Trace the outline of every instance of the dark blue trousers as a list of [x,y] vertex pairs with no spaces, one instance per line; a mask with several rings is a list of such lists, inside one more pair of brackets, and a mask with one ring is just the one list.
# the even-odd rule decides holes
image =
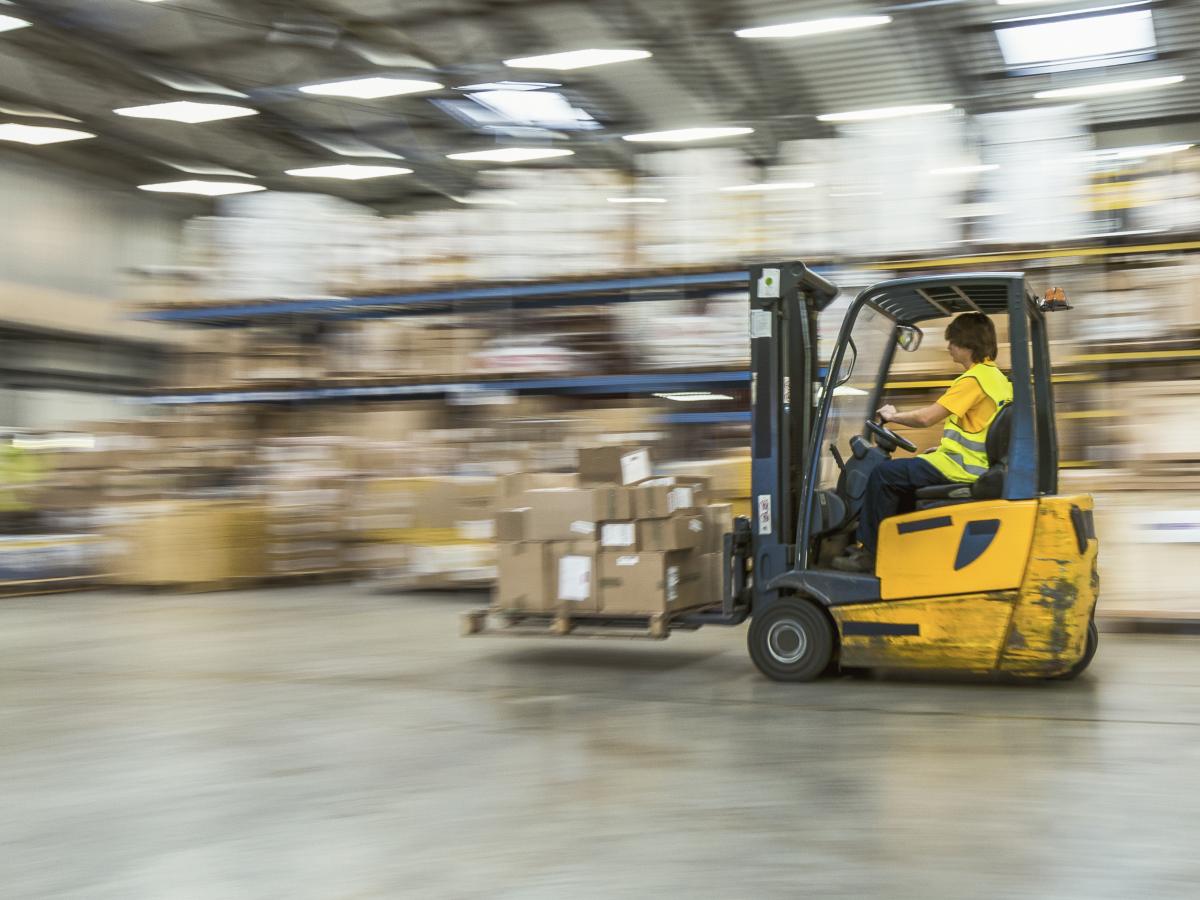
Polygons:
[[917,488],[951,482],[931,464],[922,459],[914,457],[890,460],[881,464],[874,469],[869,477],[862,510],[860,514],[857,536],[866,551],[872,555],[876,553],[879,524],[883,519],[914,510]]

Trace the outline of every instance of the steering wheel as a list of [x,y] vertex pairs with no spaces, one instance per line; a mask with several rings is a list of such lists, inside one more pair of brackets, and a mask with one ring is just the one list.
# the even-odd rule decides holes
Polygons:
[[911,441],[895,433],[881,424],[868,419],[866,423],[867,428],[875,438],[877,446],[889,453],[897,447],[914,453],[918,450]]

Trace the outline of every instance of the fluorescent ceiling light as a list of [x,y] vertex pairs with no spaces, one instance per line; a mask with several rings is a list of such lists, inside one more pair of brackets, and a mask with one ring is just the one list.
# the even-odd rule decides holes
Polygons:
[[464,92],[506,90],[519,91],[530,91],[548,88],[562,87],[560,83],[510,81],[500,81],[459,86],[455,89]]
[[468,94],[470,100],[497,114],[504,123],[536,126],[550,128],[576,128],[599,127],[591,115],[584,110],[573,106],[563,95],[552,90],[508,90],[477,91]]
[[1094,97],[1137,92],[1177,84],[1186,80],[1184,75],[1173,75],[1153,78],[1129,80],[1055,89],[1036,92],[1033,96],[1036,99],[1062,99]]
[[408,174],[412,173],[413,169],[391,166],[340,164],[287,170],[286,174],[296,177],[312,177],[333,178],[345,180],[360,180]]
[[1195,145],[1188,143],[1176,143],[1172,144],[1163,144],[1136,146],[1099,150],[1095,151],[1091,154],[1093,158],[1101,160],[1115,160],[1138,159],[1154,156],[1166,155],[1189,150]]
[[504,198],[497,198],[466,196],[449,195],[451,199],[458,203],[465,205],[492,206],[502,206],[515,207],[518,205],[515,201]]
[[254,175],[237,170],[214,164],[200,163],[159,158],[158,161],[172,168],[189,174],[213,176],[231,177],[254,178]]
[[253,184],[229,182],[213,182],[192,180],[166,183],[140,185],[138,189],[151,192],[174,193],[208,196],[219,196],[262,191],[266,189],[262,186]]
[[114,109],[116,114],[128,117],[174,121],[189,124],[194,124],[247,116],[257,115],[258,111],[250,108],[230,105],[189,101],[177,101],[137,107]]
[[720,394],[703,391],[684,392],[675,392],[657,393],[653,394],[654,397],[678,402],[694,402],[724,400],[733,400],[732,396],[724,394]]
[[741,38],[793,38],[834,33],[884,25],[892,22],[892,17],[884,15],[841,17],[804,21],[768,26],[746,28],[735,31],[735,35]]
[[564,71],[649,58],[653,54],[642,50],[598,49],[585,49],[504,60],[504,64],[509,67],[563,70]]
[[930,170],[930,174],[937,175],[948,175],[971,174],[981,173],[998,170],[1000,166],[996,164],[973,164],[938,168]]
[[945,103],[936,103],[858,110],[818,115],[817,120],[824,122],[854,122],[880,120],[949,111],[954,109],[953,104]]
[[95,134],[79,130],[42,126],[33,126],[15,123],[0,124],[0,140],[9,141],[32,145],[45,145],[94,138]]
[[1152,58],[1156,43],[1151,10],[1141,2],[1070,13],[1022,18],[995,23],[995,34],[1007,67],[1027,73],[1058,71],[1120,64]]
[[721,188],[721,192],[738,193],[755,193],[806,189],[816,187],[814,182],[769,182],[767,183],[760,183],[730,186]]
[[0,32],[5,32],[28,27],[32,24],[25,20],[12,16],[0,14]]
[[518,162],[574,155],[574,151],[567,149],[545,148],[524,148],[510,147],[490,150],[448,154],[447,158],[456,160],[471,161]]
[[665,198],[653,197],[608,197],[607,202],[615,204],[661,204],[669,202]]
[[372,99],[439,90],[443,88],[442,84],[430,81],[384,77],[366,77],[362,78],[304,86],[299,88],[300,92],[316,95]]
[[627,135],[622,138],[626,141],[635,142],[650,142],[675,143],[708,140],[743,135],[753,133],[754,129],[749,127],[697,127]]

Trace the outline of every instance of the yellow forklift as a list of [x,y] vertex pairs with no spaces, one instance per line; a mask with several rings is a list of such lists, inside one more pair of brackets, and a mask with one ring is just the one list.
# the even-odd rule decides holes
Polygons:
[[[818,362],[817,319],[840,292],[837,287],[799,262],[750,268],[752,518],[739,517],[725,540],[721,603],[668,617],[653,636],[710,625],[738,625],[748,620],[749,655],[763,674],[778,681],[807,681],[827,673],[883,667],[989,672],[1036,678],[1073,678],[1086,668],[1096,651],[1097,543],[1090,495],[1058,495],[1058,456],[1046,315],[1070,308],[1060,290],[1035,298],[1020,273],[975,273],[890,280],[870,286],[850,302],[827,368]],[[915,511],[882,520],[873,573],[846,573],[832,566],[853,535],[871,471],[899,449],[917,452],[911,441],[874,421],[897,355],[919,349],[922,324],[968,312],[1006,318],[1014,399],[1002,407],[986,434],[987,471],[971,484],[936,485],[918,490]],[[590,617],[591,635],[604,634],[605,619]],[[628,623],[612,619],[612,632]],[[482,631],[475,619],[467,633]]]
[[[837,296],[838,288],[799,262],[751,269],[753,521],[740,520],[729,538],[723,607],[680,618],[679,626],[750,620],[749,653],[761,672],[778,681],[806,681],[830,671],[876,667],[954,669],[1045,678],[1072,678],[1088,667],[1098,645],[1094,614],[1098,594],[1097,551],[1091,496],[1057,494],[1058,454],[1046,315],[1070,308],[1060,289],[1036,298],[1020,273],[977,273],[899,279],[872,285],[849,304],[825,377],[818,377],[816,318]],[[974,483],[930,486],[917,491],[916,511],[882,521],[874,573],[837,572],[831,564],[853,533],[871,470],[899,449],[918,450],[908,439],[873,421],[897,354],[915,351],[922,341],[921,323],[975,311],[1007,322],[1014,396],[992,423],[986,441],[989,470]]]

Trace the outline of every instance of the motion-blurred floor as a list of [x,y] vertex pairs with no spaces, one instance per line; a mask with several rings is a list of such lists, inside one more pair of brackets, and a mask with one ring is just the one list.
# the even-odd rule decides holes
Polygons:
[[387,596],[340,585],[299,590],[202,595],[88,594],[0,600],[0,895],[11,898],[182,898],[593,897],[1195,897],[1200,870],[1195,841],[1200,812],[1200,638],[1106,635],[1092,669],[1074,684],[1020,686],[898,678],[785,686],[764,681],[745,657],[744,632],[715,629],[653,645],[458,638],[457,614],[484,596]]

